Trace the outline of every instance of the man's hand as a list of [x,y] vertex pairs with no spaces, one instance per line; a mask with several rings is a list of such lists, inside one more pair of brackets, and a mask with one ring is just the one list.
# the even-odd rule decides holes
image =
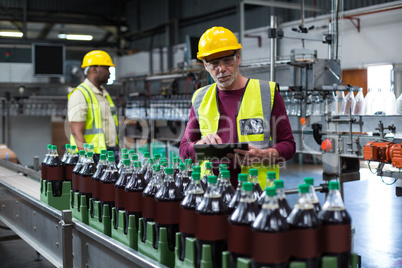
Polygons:
[[244,166],[248,166],[256,164],[267,165],[265,166],[275,165],[278,159],[279,159],[279,155],[278,151],[274,148],[263,149],[259,149],[249,143],[249,150],[234,149],[235,154],[228,154],[228,157],[234,159],[236,163]]
[[196,144],[222,144],[222,141],[220,137],[215,133],[211,134],[206,135],[204,138],[203,138],[195,143]]
[[73,135],[77,145],[77,149],[79,150],[83,150],[83,144],[86,142],[84,136],[85,131],[86,127],[86,122],[72,122],[70,123],[71,127],[71,131]]

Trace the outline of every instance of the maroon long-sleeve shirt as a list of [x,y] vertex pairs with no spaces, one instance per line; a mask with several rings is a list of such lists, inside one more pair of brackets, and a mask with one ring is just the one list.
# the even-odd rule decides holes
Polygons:
[[[273,140],[273,146],[278,152],[280,157],[288,160],[294,157],[296,148],[291,128],[282,97],[277,90],[275,92],[274,102],[271,114],[271,136]],[[221,138],[223,143],[238,143],[236,119],[236,114],[245,88],[231,91],[223,91],[218,88],[217,92],[220,115],[219,125],[217,133]],[[180,157],[183,159],[191,158],[195,163],[196,157],[193,145],[201,138],[201,133],[199,127],[199,123],[192,106],[190,113],[189,120],[185,132],[180,144]],[[239,165],[234,164],[233,160],[228,162],[214,162],[214,173],[218,174],[218,164],[227,164],[230,171],[232,185],[237,186],[237,176],[241,169]]]

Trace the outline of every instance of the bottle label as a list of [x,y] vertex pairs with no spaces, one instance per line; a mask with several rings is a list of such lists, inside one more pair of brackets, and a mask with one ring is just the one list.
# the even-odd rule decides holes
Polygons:
[[72,180],[72,172],[75,166],[76,165],[65,165],[65,180],[70,181]]
[[155,204],[154,197],[152,196],[143,196],[142,203],[143,204],[142,213],[144,218],[153,219],[154,219],[155,209]]
[[99,186],[100,188],[99,183],[100,185],[99,181],[96,181],[92,180],[93,189],[92,190],[92,197],[98,200],[99,200]]
[[142,192],[125,192],[125,197],[126,195],[125,201],[125,205],[126,211],[131,212],[141,212],[142,210]]
[[49,181],[59,181],[64,180],[64,167],[62,166],[54,166],[56,167],[47,166],[46,169],[46,180]]
[[272,233],[252,232],[252,258],[255,262],[262,263],[284,263],[289,260],[290,254],[290,249],[289,244],[290,240],[287,232],[276,233]]
[[190,209],[180,208],[179,217],[180,219],[179,224],[180,232],[188,234],[195,234],[196,232],[196,219],[197,215],[195,211],[195,209]]
[[327,224],[323,224],[322,229],[322,233],[321,237],[323,237],[322,242],[322,251],[330,253],[340,253],[347,252],[351,251],[351,224],[333,225]]
[[75,192],[79,191],[79,181],[78,174],[72,174],[72,190]]
[[92,186],[92,179],[93,178],[89,177],[78,176],[79,184],[79,191],[82,193],[91,193],[93,187]]
[[249,226],[241,226],[237,225],[229,224],[228,245],[228,250],[231,252],[241,254],[250,255],[251,257],[251,244],[252,246],[251,239],[251,234],[252,236],[251,227]]
[[179,224],[179,217],[180,201],[168,202],[164,202],[156,201],[155,219],[155,223],[156,222],[160,224]]
[[220,215],[205,215],[197,214],[196,237],[197,239],[209,241],[222,240],[227,239],[228,220],[228,216],[226,214]]
[[125,207],[125,193],[124,188],[115,188],[115,205],[117,208],[124,209]]
[[292,243],[288,243],[292,248],[292,256],[299,258],[315,258],[321,256],[319,235],[321,231],[321,227],[316,229],[295,229],[291,230],[289,234],[294,242]]
[[114,184],[100,183],[99,184],[99,198],[101,201],[108,202],[113,202],[115,201],[114,192]]

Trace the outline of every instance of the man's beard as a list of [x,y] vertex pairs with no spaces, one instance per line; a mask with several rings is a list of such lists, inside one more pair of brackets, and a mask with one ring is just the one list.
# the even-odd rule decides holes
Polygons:
[[232,74],[231,72],[230,81],[220,82],[218,77],[215,77],[214,79],[216,83],[219,87],[224,88],[228,87],[232,85],[236,79],[239,73],[239,69],[237,67]]

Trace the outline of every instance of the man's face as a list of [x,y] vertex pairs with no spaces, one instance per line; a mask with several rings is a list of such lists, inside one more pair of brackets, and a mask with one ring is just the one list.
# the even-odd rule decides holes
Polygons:
[[222,90],[231,89],[232,85],[238,76],[239,72],[240,58],[240,54],[236,51],[226,51],[217,53],[209,56],[204,59],[204,66],[209,73],[217,84]]
[[108,82],[110,75],[109,66],[93,66],[91,67],[96,68],[96,78],[101,85],[106,84]]

